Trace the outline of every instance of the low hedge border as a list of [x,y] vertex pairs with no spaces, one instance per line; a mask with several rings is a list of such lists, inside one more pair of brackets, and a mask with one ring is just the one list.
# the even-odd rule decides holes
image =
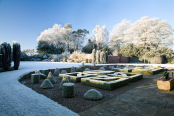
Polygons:
[[130,79],[130,82],[135,82],[142,79],[143,77],[143,75],[142,74],[130,73],[122,73],[128,75],[128,76],[117,75],[113,74],[108,74],[108,76],[115,76],[119,77],[128,78]]
[[127,78],[119,78],[118,76],[117,80],[109,81],[105,81],[97,80],[93,79],[97,77],[89,77],[87,78],[81,78],[81,83],[85,85],[93,86],[94,87],[103,89],[108,90],[112,90],[122,86],[125,85],[129,84],[129,79]]
[[97,76],[97,74],[91,74],[83,73],[85,75],[81,76],[77,76],[77,74],[79,74],[83,72],[75,72],[73,73],[59,74],[59,78],[61,79],[65,76],[69,76],[70,78],[70,82],[72,82],[76,83],[81,82],[81,78],[84,78],[93,76]]

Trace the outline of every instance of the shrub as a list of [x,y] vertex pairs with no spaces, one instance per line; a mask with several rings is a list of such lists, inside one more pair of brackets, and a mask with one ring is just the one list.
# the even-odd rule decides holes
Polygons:
[[108,63],[108,52],[107,51],[105,52],[106,58],[106,63]]
[[100,62],[100,51],[98,49],[96,52],[96,63],[99,64]]
[[85,71],[90,71],[90,69],[89,68],[85,68],[84,72]]
[[91,89],[89,90],[84,94],[84,98],[88,100],[101,100],[103,96],[100,92],[95,89]]
[[11,59],[12,61],[11,56],[11,47],[9,43],[8,45],[5,41],[4,43],[2,43],[0,47],[2,48],[0,49],[0,51],[1,49],[0,54],[2,54],[2,65],[4,70],[7,71],[11,65]]
[[40,79],[46,79],[47,76],[39,71],[35,71],[35,75],[36,74],[40,75]]
[[65,75],[65,77],[64,75],[60,84],[60,87],[59,87],[61,90],[64,83],[69,83],[70,77]]
[[88,54],[83,53],[80,51],[74,51],[71,55],[70,54],[68,58],[73,61],[75,62],[79,62],[86,61],[87,58],[88,60],[90,55]]
[[74,84],[72,83],[64,83],[62,89],[62,96],[65,98],[70,98],[74,97],[75,93],[74,88]]
[[114,66],[109,66],[109,70],[111,70],[115,68]]
[[101,51],[103,52],[100,52],[100,63],[102,63],[102,64],[106,63],[106,56],[105,52]]
[[105,70],[105,68],[104,67],[100,67],[99,70]]
[[32,74],[31,77],[31,83],[35,84],[33,83],[39,83],[40,81],[40,75],[38,74]]
[[60,72],[58,68],[57,67],[54,71],[54,75],[53,73],[54,76],[59,76]]
[[61,74],[64,74],[68,72],[65,70],[63,70],[62,69]]
[[[0,54],[0,67],[1,69],[3,65],[2,64],[2,54]],[[1,51],[1,50],[0,49],[0,51]]]
[[42,73],[46,75],[47,77],[50,71],[48,70],[40,70],[41,72]]
[[92,62],[93,64],[96,60],[96,50],[94,48],[92,51]]
[[82,72],[81,69],[81,67],[77,67],[76,70],[76,72]]
[[14,65],[14,69],[17,70],[18,70],[18,68],[20,64],[20,59],[21,55],[20,44],[16,42],[13,42],[13,55]]
[[92,50],[96,48],[96,44],[94,43],[89,39],[87,44],[82,48],[82,52],[87,53],[92,53]]
[[50,82],[53,84],[57,83],[56,82],[56,81],[54,77],[50,71],[47,78],[51,81]]
[[70,73],[75,72],[76,72],[76,68],[74,67],[72,67]]
[[168,80],[169,76],[169,74],[166,70],[163,74],[163,81],[164,81]]
[[41,88],[46,89],[53,88],[54,87],[52,83],[51,83],[49,79],[45,79],[40,86]]

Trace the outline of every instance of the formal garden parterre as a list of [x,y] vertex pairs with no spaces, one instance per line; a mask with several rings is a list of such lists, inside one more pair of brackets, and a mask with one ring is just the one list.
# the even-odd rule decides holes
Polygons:
[[[85,110],[91,107],[101,103],[109,99],[119,93],[116,92],[118,91],[123,91],[125,87],[126,88],[132,87],[143,82],[148,80],[144,79],[143,78],[143,74],[134,73],[128,72],[121,72],[113,71],[112,68],[118,67],[117,65],[93,66],[84,66],[84,65],[81,67],[76,67],[60,69],[51,69],[36,71],[31,72],[26,75],[23,76],[20,80],[20,82],[38,92],[46,96],[76,112],[80,112]],[[164,71],[159,68],[157,73]],[[80,68],[81,72],[76,72],[76,68],[79,71]],[[36,76],[36,80],[33,79],[34,76]],[[87,69],[88,67],[88,71],[84,71]],[[86,104],[86,106],[82,104],[82,103]],[[38,79],[38,75],[40,76]],[[85,97],[88,96],[89,98]],[[152,67],[151,68],[153,71]],[[155,66],[154,69],[156,68]],[[103,69],[101,70],[98,69]]]

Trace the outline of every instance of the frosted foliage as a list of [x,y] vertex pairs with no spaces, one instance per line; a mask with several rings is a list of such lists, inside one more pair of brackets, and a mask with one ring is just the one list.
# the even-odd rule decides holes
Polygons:
[[49,79],[45,79],[40,86],[41,88],[46,89],[53,88],[53,84],[51,83]]
[[50,83],[55,84],[56,82],[55,78],[54,77],[50,71],[47,78],[52,82]]
[[95,43],[99,46],[102,46],[107,44],[109,40],[109,35],[107,30],[104,24],[101,28],[99,25],[95,25],[97,26],[93,29],[93,32],[92,39],[97,42]]
[[[67,43],[67,41],[69,41],[71,34],[72,31],[71,28],[66,28],[61,26],[61,25],[56,24],[51,28],[46,29],[42,32],[41,33],[40,35],[37,39],[37,41],[45,41],[49,43],[50,45],[52,44],[56,46],[54,47],[63,47],[64,44],[68,44]],[[58,46],[56,45],[59,44]],[[61,44],[62,42],[63,44]]]
[[59,76],[60,72],[58,68],[57,67],[54,71],[54,75],[53,73],[54,76]]
[[76,72],[76,68],[74,67],[72,67],[70,72],[73,73],[71,72]]
[[165,20],[161,20],[158,18],[150,18],[146,16],[147,17],[143,17],[139,20],[131,25],[131,26],[127,31],[127,38],[128,36],[130,40],[134,40],[132,42],[136,44],[138,44],[145,47],[147,46],[154,47],[161,47],[163,45],[169,45],[173,44],[173,31],[170,25]]
[[110,43],[111,47],[115,46],[115,44],[121,44],[125,42],[129,41],[129,38],[127,38],[126,33],[127,30],[130,26],[130,22],[127,20],[122,20],[122,22],[114,26],[111,32],[110,37]]
[[96,50],[94,48],[92,51],[92,63],[95,63],[96,57]]
[[84,98],[90,100],[99,100],[103,98],[101,97],[103,97],[101,93],[95,89],[91,89],[89,90],[84,94]]
[[69,83],[70,79],[70,77],[68,76],[64,76],[62,79],[61,84],[60,82],[60,87],[58,88],[62,89],[64,83]]
[[89,68],[85,68],[84,72],[85,71],[90,71],[90,69]]
[[105,68],[104,67],[100,67],[99,70],[105,70]]
[[102,64],[106,63],[106,57],[105,52],[101,51],[103,52],[100,52],[100,63],[102,63]]
[[100,63],[100,51],[98,49],[96,52],[96,63]]
[[62,69],[61,74],[64,74],[68,72],[65,70],[63,70]]

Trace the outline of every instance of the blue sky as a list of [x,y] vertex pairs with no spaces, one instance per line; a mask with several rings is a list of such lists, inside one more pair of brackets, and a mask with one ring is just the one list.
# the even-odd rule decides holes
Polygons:
[[12,43],[12,41],[18,41],[21,45],[21,49],[36,49],[37,43],[37,38],[44,29],[51,28],[55,23],[63,25],[67,23],[71,23],[74,30],[79,29],[86,29],[91,32],[96,25],[101,25],[99,26],[105,25],[109,32],[114,25],[120,23],[123,19],[127,19],[133,22],[138,20],[144,16],[149,16],[150,18],[157,17],[163,20],[167,20],[174,30],[174,9],[173,4],[174,6],[174,0],[0,0],[0,42],[5,42]]

